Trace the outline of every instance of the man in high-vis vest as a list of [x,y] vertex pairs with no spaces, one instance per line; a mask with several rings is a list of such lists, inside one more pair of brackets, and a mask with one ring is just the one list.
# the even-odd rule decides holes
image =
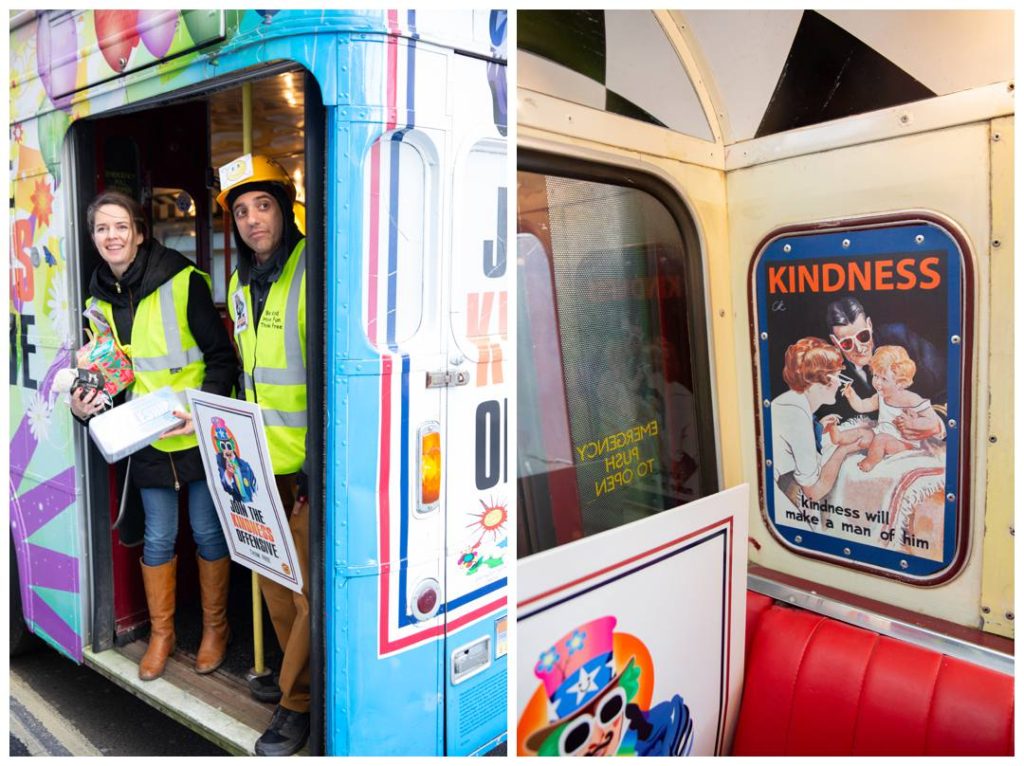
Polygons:
[[[239,259],[228,289],[228,309],[234,324],[234,338],[242,360],[242,388],[246,400],[260,404],[275,478],[285,508],[290,509],[289,522],[304,583],[308,583],[308,483],[305,469],[307,422],[306,364],[305,239],[296,222],[295,187],[283,168],[267,156],[246,154],[220,168],[221,190],[217,200],[232,220]],[[308,739],[310,695],[309,663],[310,631],[307,584],[300,594],[261,576],[259,583],[284,655],[279,676],[281,698],[270,725],[256,743],[255,753],[264,756],[289,756],[300,750]]]

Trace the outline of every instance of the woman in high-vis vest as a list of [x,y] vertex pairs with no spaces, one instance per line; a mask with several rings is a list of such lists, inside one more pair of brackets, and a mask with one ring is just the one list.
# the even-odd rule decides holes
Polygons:
[[[86,214],[89,231],[102,262],[92,274],[88,302],[94,331],[98,326],[98,311],[132,361],[135,379],[127,394],[133,398],[169,385],[175,392],[193,388],[229,397],[237,380],[239,367],[231,342],[212,300],[209,278],[181,254],[148,237],[142,208],[134,199],[116,192],[103,192],[90,205]],[[195,668],[197,673],[211,673],[224,662],[229,635],[226,612],[230,566],[227,546],[208,486],[191,419],[185,419],[185,424],[131,456],[130,478],[140,490],[145,516],[144,546],[141,567],[151,623],[150,643],[138,669],[140,680],[159,678],[175,645],[174,621],[177,559],[174,552],[178,528],[178,497],[181,490],[188,493],[189,516],[198,555],[203,627]],[[93,392],[86,394],[80,389],[71,395],[71,410],[83,423],[103,408]]]

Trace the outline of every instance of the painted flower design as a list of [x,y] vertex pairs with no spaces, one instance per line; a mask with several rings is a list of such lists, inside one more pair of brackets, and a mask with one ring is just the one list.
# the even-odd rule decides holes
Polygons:
[[474,548],[469,548],[462,552],[458,560],[458,566],[471,571],[479,559],[479,552]]
[[33,436],[38,442],[45,441],[48,436],[51,423],[51,410],[48,401],[36,392],[27,410],[27,417],[30,430]]
[[584,631],[576,630],[570,638],[566,642],[566,647],[568,650],[570,656],[584,648],[585,644],[586,632]]
[[33,192],[30,197],[32,208],[31,212],[40,227],[49,226],[54,196],[50,190],[48,181],[45,178],[36,182]]
[[50,286],[47,302],[48,316],[53,326],[54,332],[62,345],[70,346],[72,343],[70,321],[71,312],[68,297],[65,275],[62,271],[55,274]]
[[21,145],[24,141],[24,131],[23,126],[19,123],[15,123],[11,128],[12,140],[16,143]]
[[546,673],[550,673],[560,658],[560,656],[555,648],[551,647],[540,655],[537,665],[537,670]]

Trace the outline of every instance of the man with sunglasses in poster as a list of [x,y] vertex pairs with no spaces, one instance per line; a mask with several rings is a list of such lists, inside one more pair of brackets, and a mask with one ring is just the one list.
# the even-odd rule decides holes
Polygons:
[[[946,403],[946,361],[935,345],[902,323],[891,323],[875,327],[862,304],[855,298],[848,296],[827,304],[826,320],[829,331],[829,340],[843,353],[844,363],[842,375],[850,380],[849,385],[858,396],[868,399],[875,394],[869,363],[877,347],[887,345],[902,346],[917,366],[914,382],[915,389],[921,396],[937,403]],[[902,437],[909,441],[918,441],[932,437],[945,438],[945,431],[940,420],[924,418],[900,419],[897,426]],[[837,414],[845,421],[858,416],[845,396],[839,395],[835,404],[822,408],[820,415]]]

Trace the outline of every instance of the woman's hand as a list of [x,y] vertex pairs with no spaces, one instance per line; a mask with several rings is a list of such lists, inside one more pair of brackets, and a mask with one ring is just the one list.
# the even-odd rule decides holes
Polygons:
[[84,387],[80,386],[74,391],[70,393],[70,407],[74,414],[81,420],[87,420],[103,411],[104,409],[104,397],[101,396],[99,389],[93,388],[87,389]]
[[191,434],[195,432],[192,415],[187,412],[179,410],[175,410],[171,413],[176,417],[184,421],[181,425],[171,430],[166,432],[160,437],[161,439]]

